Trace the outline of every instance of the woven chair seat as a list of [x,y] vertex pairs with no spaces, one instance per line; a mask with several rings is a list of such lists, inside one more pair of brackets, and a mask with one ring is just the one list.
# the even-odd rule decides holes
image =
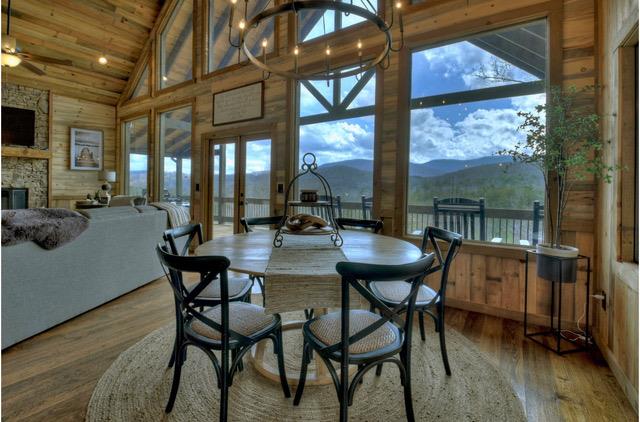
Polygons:
[[[260,306],[243,302],[229,302],[229,328],[238,333],[245,336],[250,336],[267,328],[278,321],[274,315],[266,314],[264,308]],[[191,329],[196,333],[202,336],[215,340],[221,340],[221,333],[200,321],[195,318],[191,323]],[[222,306],[218,305],[204,312],[203,315],[217,323],[222,324],[221,320]]]
[[[400,334],[398,328],[390,322],[387,322],[374,332],[356,342],[351,344],[349,348],[349,353],[356,354],[367,353],[381,349],[392,344],[399,338]],[[318,317],[309,324],[309,329],[316,338],[328,346],[341,342],[341,312],[337,311]],[[349,334],[350,336],[381,319],[380,315],[364,310],[350,310]]]
[[[228,293],[230,300],[245,295],[251,287],[252,281],[247,277],[237,276],[239,277],[228,277]],[[215,279],[198,295],[198,299],[211,300],[220,300],[221,295],[220,288],[220,279]],[[195,287],[198,284],[187,287],[188,291],[191,292]]]
[[[404,281],[392,281],[388,282],[374,282],[370,283],[370,288],[374,294],[384,301],[391,303],[401,303],[409,294],[411,289],[411,285]],[[437,292],[429,287],[423,284],[419,289],[416,301],[416,305],[419,306],[428,304],[437,294]]]

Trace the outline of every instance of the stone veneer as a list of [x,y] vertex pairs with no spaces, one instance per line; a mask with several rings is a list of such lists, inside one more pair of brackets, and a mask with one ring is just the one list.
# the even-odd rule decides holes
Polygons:
[[[29,188],[29,207],[46,207],[48,200],[48,160],[17,157],[2,157],[2,187]],[[35,149],[47,150],[49,146],[49,92],[33,88],[2,82],[2,105],[36,111],[35,122]]]

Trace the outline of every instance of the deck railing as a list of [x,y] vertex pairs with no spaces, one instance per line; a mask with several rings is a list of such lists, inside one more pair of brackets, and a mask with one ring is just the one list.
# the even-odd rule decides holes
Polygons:
[[[531,209],[525,210],[490,208],[485,208],[485,218],[486,242],[527,245],[534,245],[544,240],[543,219],[544,221],[543,207],[536,201]],[[406,224],[408,235],[420,235],[425,227],[436,223],[432,205],[409,205]],[[250,217],[266,216],[271,215],[269,199],[245,198],[245,216]],[[232,222],[233,217],[233,203],[232,198],[225,198],[222,202],[222,215],[216,202],[213,211],[214,220],[216,224]],[[346,202],[342,201],[340,209],[335,210],[336,217],[341,216],[345,218],[363,218],[362,202]],[[479,217],[475,217],[475,233],[472,237],[476,240],[480,240],[480,224]],[[298,212],[317,213],[312,207],[306,208],[301,207]]]

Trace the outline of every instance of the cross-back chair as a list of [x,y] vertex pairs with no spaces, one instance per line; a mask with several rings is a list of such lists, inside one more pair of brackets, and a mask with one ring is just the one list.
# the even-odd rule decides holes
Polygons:
[[244,229],[245,233],[253,232],[252,226],[272,226],[280,224],[284,216],[268,216],[266,217],[245,217],[240,219],[240,222]]
[[373,233],[378,234],[382,231],[383,225],[383,221],[379,220],[357,219],[351,218],[336,218],[335,220],[338,227],[343,230],[350,228],[357,228],[370,229]]
[[[446,374],[451,375],[446,347],[444,322],[445,318],[445,303],[448,274],[452,263],[462,244],[462,235],[442,229],[430,226],[425,229],[421,247],[423,253],[427,253],[430,248],[435,255],[437,264],[430,269],[429,274],[440,272],[440,286],[437,291],[425,284],[421,283],[417,296],[415,309],[418,314],[419,327],[422,341],[425,341],[424,314],[429,315],[434,321],[436,331],[439,335],[441,353]],[[386,283],[370,282],[369,286],[371,290],[382,303],[389,307],[394,307],[399,305],[403,297],[412,289],[412,285],[401,280]],[[446,256],[443,255],[440,243],[444,243],[447,247]],[[380,364],[376,371],[377,376],[381,374],[382,367]]]
[[[278,314],[266,314],[263,307],[240,301],[230,302],[229,282],[227,270],[231,262],[224,256],[181,256],[170,253],[167,246],[157,245],[156,250],[161,263],[168,271],[167,277],[173,290],[175,301],[181,315],[174,352],[176,359],[170,396],[165,409],[166,414],[171,412],[178,392],[182,367],[185,361],[187,347],[192,346],[203,351],[211,361],[216,374],[220,391],[220,421],[227,421],[228,399],[228,390],[232,385],[234,376],[240,369],[243,356],[258,342],[264,339],[272,339],[274,346],[274,351],[277,355],[281,386],[285,397],[290,397],[290,391],[287,383],[284,362],[281,319]],[[196,299],[214,280],[219,280],[221,295],[219,305],[204,311],[193,305]],[[200,280],[193,290],[187,290],[183,282],[183,273],[194,273],[199,275]],[[220,350],[220,360],[212,351]]]
[[[429,254],[412,263],[401,265],[387,265],[341,262],[337,264],[336,270],[342,277],[341,293],[342,297],[341,311],[331,313],[314,318],[306,322],[303,327],[303,356],[299,382],[293,405],[299,405],[303,393],[306,377],[307,367],[315,350],[326,365],[334,383],[340,404],[340,422],[348,421],[348,407],[352,404],[355,391],[365,373],[380,363],[387,362],[396,364],[399,368],[401,381],[404,388],[405,409],[408,421],[414,421],[411,393],[411,327],[417,293],[424,277],[428,272],[434,261],[434,254]],[[398,279],[407,280],[412,286],[406,297],[397,305],[390,307],[379,300],[361,280],[374,280],[381,283]],[[350,310],[350,291],[351,287],[371,304],[380,310],[380,315],[366,310]],[[350,384],[349,382],[349,365],[357,365],[358,369]],[[338,374],[331,361],[340,362],[340,374]],[[406,313],[406,318],[402,318],[400,313]]]
[[[202,226],[199,222],[166,230],[163,234],[163,238],[171,253],[175,255],[187,256],[192,243],[197,240],[199,246],[203,243],[203,235]],[[247,277],[232,276],[228,277],[229,293],[229,300],[250,302],[250,297],[253,281]],[[198,294],[193,300],[193,305],[202,308],[215,306],[221,304],[221,290],[220,281],[216,279]],[[176,302],[176,328],[180,323],[181,313]],[[172,353],[168,366],[172,367],[175,361],[175,354]],[[194,286],[186,286],[187,292],[193,290]],[[179,245],[183,240],[184,242],[181,249]]]

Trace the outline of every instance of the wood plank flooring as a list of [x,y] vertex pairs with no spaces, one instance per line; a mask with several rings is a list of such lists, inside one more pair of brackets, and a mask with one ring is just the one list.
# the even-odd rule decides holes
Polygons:
[[[82,421],[95,383],[120,353],[153,330],[170,322],[173,316],[171,291],[164,280],[159,280],[2,352],[2,421],[28,420],[33,421]],[[637,416],[629,404],[608,366],[598,352],[581,353],[560,357],[523,338],[522,323],[471,312],[448,309],[447,324],[467,337],[497,365],[508,379],[522,402],[530,421],[614,421],[637,420]]]

